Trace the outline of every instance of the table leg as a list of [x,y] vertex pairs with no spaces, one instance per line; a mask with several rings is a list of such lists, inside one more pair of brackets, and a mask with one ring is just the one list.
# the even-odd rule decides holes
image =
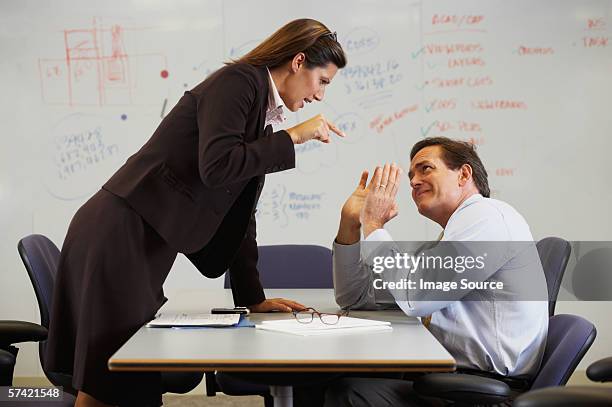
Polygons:
[[274,400],[274,407],[293,407],[293,390],[292,386],[286,386],[270,385],[270,392]]

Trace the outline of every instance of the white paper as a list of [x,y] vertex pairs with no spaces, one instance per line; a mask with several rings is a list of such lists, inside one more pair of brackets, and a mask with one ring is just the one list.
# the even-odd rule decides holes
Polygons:
[[240,314],[208,314],[166,313],[162,313],[157,315],[155,319],[151,321],[146,325],[149,327],[202,327],[209,326],[214,327],[237,325],[240,319]]
[[388,331],[392,330],[390,322],[364,319],[347,317],[341,317],[337,323],[332,325],[325,324],[316,316],[311,323],[303,324],[294,319],[264,321],[256,326],[257,329],[267,330],[305,336],[314,336],[334,334],[345,334],[378,331]]

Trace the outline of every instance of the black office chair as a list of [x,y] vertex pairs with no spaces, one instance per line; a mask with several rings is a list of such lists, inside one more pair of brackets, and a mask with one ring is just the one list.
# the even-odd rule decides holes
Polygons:
[[[510,396],[510,388],[499,380],[480,376],[481,372],[473,371],[468,373],[442,374],[434,373],[426,375],[417,380],[424,395],[428,395],[433,390],[432,385],[439,386],[447,397],[459,397],[448,399],[465,403],[475,397],[505,400]],[[538,241],[536,245],[547,283],[549,306],[549,316],[553,316],[560,286],[571,252],[570,243],[558,237],[547,237]]]
[[[590,406],[594,407],[601,406],[612,406],[612,388],[608,387],[607,388],[595,386],[570,386],[568,387],[554,387],[531,391],[517,398],[514,403],[514,407],[561,407]],[[587,368],[587,375],[593,382],[612,382],[612,357],[608,357],[595,362]]]
[[539,370],[534,378],[524,381],[524,387],[519,389],[511,389],[512,382],[516,383],[516,379],[492,376],[486,377],[473,374],[438,373],[425,375],[415,380],[414,388],[421,396],[434,397],[453,402],[457,406],[467,406],[475,404],[496,404],[510,401],[518,393],[547,387],[564,385],[592,344],[596,336],[596,330],[592,323],[578,316],[572,315],[557,315],[550,317],[547,341],[542,363]]
[[[332,251],[325,247],[313,245],[271,245],[271,246],[258,246],[258,261],[257,266],[259,271],[261,284],[265,288],[277,289],[282,288],[333,288],[332,265]],[[262,395],[266,406],[272,406],[273,400],[270,394],[269,386],[252,382],[244,379],[241,375],[233,374],[206,372],[206,379],[207,396],[214,396],[217,390],[229,395]],[[230,288],[230,275],[225,273],[224,288]]]
[[[20,240],[18,244],[18,251],[33,285],[39,307],[41,324],[44,328],[48,329],[50,320],[50,312],[52,303],[53,287],[55,281],[60,254],[59,250],[53,242],[43,235],[30,235]],[[162,372],[162,386],[163,392],[180,393],[185,393],[196,387],[202,379],[203,374],[195,372]],[[41,340],[39,346],[39,357],[43,371],[50,382],[57,386],[63,386],[65,391],[76,395],[77,391],[72,386],[72,376],[60,373],[49,371],[45,362],[45,356],[46,340]]]
[[[45,340],[47,336],[47,329],[37,324],[21,321],[12,321],[2,320],[0,323],[0,386],[13,386],[13,378],[14,368],[18,352],[18,348],[12,345],[17,343],[39,341]],[[33,406],[38,405],[43,406],[51,404],[55,407],[73,407],[75,400],[74,395],[63,391],[61,401],[37,402],[17,403],[26,406]],[[0,405],[4,405],[1,401]]]
[[1,320],[0,323],[0,351],[2,351],[0,358],[0,386],[11,386],[12,382],[15,363],[19,349],[13,345],[17,343],[45,340],[47,336],[47,330],[39,325],[30,322]]
[[571,292],[577,299],[587,301],[609,301],[612,284],[612,275],[611,271],[612,259],[612,247],[599,247],[597,248],[590,248],[578,258],[576,263],[572,271],[571,286]]
[[561,238],[555,237],[547,237],[538,241],[536,245],[544,272],[547,284],[549,301],[549,316],[553,316],[560,287],[571,252],[571,246],[569,242]]
[[[328,248],[315,245],[272,245],[258,247],[258,261],[257,266],[261,283],[264,288],[273,289],[285,289],[298,288],[319,289],[333,288],[332,263],[332,251]],[[225,273],[224,282],[224,288],[231,288],[230,277],[229,273]]]

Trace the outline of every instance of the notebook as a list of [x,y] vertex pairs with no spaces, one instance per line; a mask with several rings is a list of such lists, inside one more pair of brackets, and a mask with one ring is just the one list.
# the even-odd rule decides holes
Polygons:
[[150,327],[222,327],[233,326],[239,323],[240,319],[240,314],[219,314],[197,313],[160,313],[151,321],[145,326]]

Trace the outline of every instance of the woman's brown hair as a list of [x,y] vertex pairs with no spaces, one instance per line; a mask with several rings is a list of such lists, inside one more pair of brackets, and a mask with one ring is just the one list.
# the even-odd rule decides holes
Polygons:
[[233,60],[229,63],[245,63],[257,66],[266,66],[271,69],[279,66],[293,59],[295,55],[301,52],[306,56],[306,67],[310,69],[316,67],[324,67],[331,63],[342,69],[346,64],[346,57],[339,42],[337,41],[336,34],[331,32],[324,24],[312,19],[299,19],[290,22],[279,29],[247,54],[236,60]]

